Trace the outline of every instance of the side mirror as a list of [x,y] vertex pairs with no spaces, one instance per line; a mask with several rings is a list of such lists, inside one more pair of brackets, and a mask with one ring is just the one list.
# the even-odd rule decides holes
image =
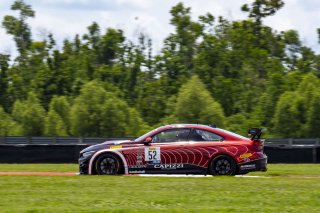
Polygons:
[[147,137],[144,141],[144,143],[143,141],[144,145],[150,145],[150,144],[152,140],[152,138],[151,137]]

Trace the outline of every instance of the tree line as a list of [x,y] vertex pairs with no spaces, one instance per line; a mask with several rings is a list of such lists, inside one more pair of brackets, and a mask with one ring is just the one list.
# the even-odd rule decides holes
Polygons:
[[159,53],[153,54],[152,39],[141,31],[137,42],[130,41],[120,29],[109,28],[103,29],[94,21],[87,29],[87,33],[64,40],[62,48],[58,48],[53,34],[48,33],[45,39],[40,41],[33,40],[28,20],[36,15],[32,7],[21,0],[15,0],[10,8],[19,15],[5,15],[2,20],[2,26],[13,39],[17,48],[18,56],[14,59],[9,55],[0,52],[0,135],[49,136],[93,136],[104,137],[137,136],[162,124],[179,123],[193,123],[212,124],[245,135],[250,127],[267,127],[267,137],[320,137],[320,90],[319,86],[320,66],[320,55],[302,43],[296,30],[279,32],[263,24],[263,19],[274,14],[285,5],[282,0],[253,0],[251,4],[245,4],[239,9],[248,14],[248,18],[244,20],[231,21],[221,16],[217,17],[210,13],[199,16],[197,20],[191,19],[191,9],[180,2],[170,9],[170,22],[175,31],[167,36]]

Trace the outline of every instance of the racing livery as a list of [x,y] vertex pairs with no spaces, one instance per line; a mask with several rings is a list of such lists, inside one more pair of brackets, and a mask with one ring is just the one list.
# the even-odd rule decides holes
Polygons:
[[267,156],[263,153],[264,140],[260,139],[262,128],[253,128],[248,131],[252,138],[247,138],[229,131],[212,126],[195,124],[173,124],[160,127],[134,140],[109,141],[99,144],[91,146],[81,151],[79,159],[80,174],[114,175],[117,174],[196,174],[227,175],[244,174],[253,171],[267,171]]

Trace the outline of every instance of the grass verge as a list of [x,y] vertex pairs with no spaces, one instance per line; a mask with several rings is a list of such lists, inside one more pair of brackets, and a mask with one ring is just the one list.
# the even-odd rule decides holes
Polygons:
[[[269,171],[265,173],[250,173],[249,175],[267,176],[272,178],[248,178],[226,177],[193,178],[183,177],[176,178],[170,177],[109,176],[73,176],[69,177],[53,176],[0,176],[0,212],[210,212],[214,211],[221,212],[320,212],[319,202],[320,198],[320,178],[303,178],[309,176],[320,177],[320,165],[296,164],[274,164],[269,166]],[[31,165],[25,164],[1,164],[0,171],[44,171],[77,172],[77,165],[49,165],[35,164]]]

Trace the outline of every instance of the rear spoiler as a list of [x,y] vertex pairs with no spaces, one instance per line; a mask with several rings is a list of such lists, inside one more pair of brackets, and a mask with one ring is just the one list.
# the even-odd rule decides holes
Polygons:
[[252,140],[259,140],[262,134],[262,131],[265,129],[261,128],[250,128],[248,131],[248,133],[251,137]]

